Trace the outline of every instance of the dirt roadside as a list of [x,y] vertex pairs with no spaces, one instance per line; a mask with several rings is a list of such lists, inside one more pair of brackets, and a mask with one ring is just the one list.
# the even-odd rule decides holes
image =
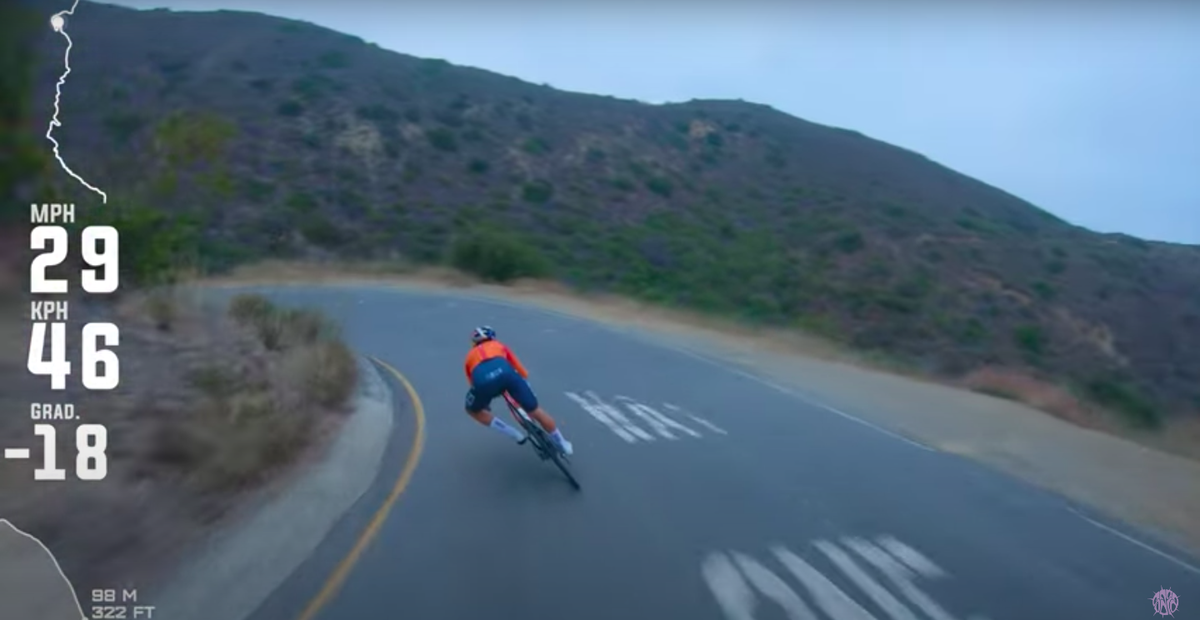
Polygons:
[[[462,276],[438,270],[409,273],[349,273],[332,268],[272,265],[248,269],[221,280],[230,283],[319,283],[387,285],[409,290],[456,291],[465,294],[527,304],[639,331],[666,344],[724,360],[821,403],[914,438],[940,450],[975,459],[1149,531],[1165,541],[1200,554],[1200,461],[1150,447],[1167,440],[1160,437],[1138,441],[1072,424],[1019,403],[862,367],[835,347],[803,336],[755,333],[682,313],[652,308],[628,300],[579,296],[545,283],[522,283],[508,287],[478,284]],[[1172,452],[1187,453],[1194,449],[1193,437],[1178,440]]]

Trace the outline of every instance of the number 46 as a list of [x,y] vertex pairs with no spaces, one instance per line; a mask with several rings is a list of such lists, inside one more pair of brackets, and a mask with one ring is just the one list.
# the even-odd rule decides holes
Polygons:
[[[98,340],[109,346],[118,346],[120,334],[116,324],[95,322],[85,324],[82,330],[82,346],[81,363],[83,367],[82,385],[89,390],[113,390],[119,385],[119,359],[112,350],[98,348]],[[32,374],[51,377],[51,390],[62,390],[66,388],[66,378],[71,372],[71,362],[66,359],[66,323],[50,323],[50,358],[45,360],[44,343],[46,338],[47,322],[32,323],[32,330],[27,367]],[[98,372],[101,366],[105,369],[103,375]]]

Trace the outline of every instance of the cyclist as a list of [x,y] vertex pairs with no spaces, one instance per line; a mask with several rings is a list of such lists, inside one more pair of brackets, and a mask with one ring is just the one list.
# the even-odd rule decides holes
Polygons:
[[573,446],[563,435],[552,418],[540,407],[537,399],[527,381],[528,372],[508,347],[497,340],[495,331],[490,326],[481,326],[474,329],[471,338],[473,345],[466,356],[465,371],[470,387],[466,393],[465,404],[466,412],[478,422],[510,437],[520,443],[524,443],[527,437],[523,430],[512,426],[490,413],[490,401],[506,392],[544,429],[563,452],[568,455],[573,454]]

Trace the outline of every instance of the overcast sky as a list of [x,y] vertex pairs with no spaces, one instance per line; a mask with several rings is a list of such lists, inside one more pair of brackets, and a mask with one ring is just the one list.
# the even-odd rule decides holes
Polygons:
[[919,152],[950,167],[1011,192],[1074,223],[1105,232],[1123,232],[1147,238],[1200,244],[1200,2],[1157,0],[972,3],[850,0],[839,5],[767,0],[493,0],[119,0],[126,6],[188,10],[238,8],[308,21],[357,36],[387,49],[482,68],[563,89],[657,102],[707,98],[737,98],[766,104],[807,120],[847,128]]

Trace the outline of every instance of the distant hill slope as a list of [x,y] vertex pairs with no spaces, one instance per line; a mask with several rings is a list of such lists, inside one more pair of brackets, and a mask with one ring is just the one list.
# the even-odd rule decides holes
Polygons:
[[[1200,248],[1094,233],[1064,222],[1025,202],[913,153],[849,131],[806,122],[763,105],[721,100],[657,105],[558,91],[489,72],[398,54],[313,25],[248,13],[144,11],[83,3],[68,27],[75,44],[58,137],[74,168],[111,193],[113,210],[132,200],[194,217],[205,231],[207,259],[226,263],[270,256],[404,257],[425,262],[493,255],[498,277],[543,272],[573,284],[775,324],[799,326],[913,361],[936,372],[953,376],[989,364],[1068,381],[1093,398],[1140,420],[1200,410]],[[41,44],[40,102],[49,100],[61,66],[62,40],[47,29]],[[472,235],[478,228],[497,232],[498,241]],[[78,202],[86,195],[64,183]]]

